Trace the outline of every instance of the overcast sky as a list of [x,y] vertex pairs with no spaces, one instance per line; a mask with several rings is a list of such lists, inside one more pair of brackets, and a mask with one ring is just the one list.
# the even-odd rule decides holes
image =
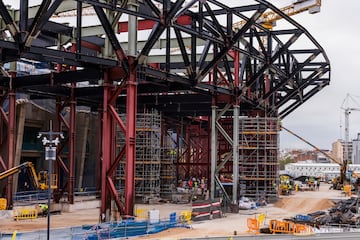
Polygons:
[[[351,94],[357,102],[349,102],[347,107],[360,108],[360,87],[360,77],[357,71],[360,67],[360,34],[359,30],[360,16],[360,0],[348,0],[344,1],[334,0],[322,0],[321,12],[313,15],[305,12],[292,17],[309,31],[324,49],[330,60],[331,68],[331,83],[288,116],[282,121],[283,125],[318,147],[325,149],[331,149],[331,144],[338,139],[344,138],[344,111],[341,107],[347,94]],[[311,149],[311,147],[286,132],[282,131],[280,135],[280,148],[306,148]],[[360,111],[353,111],[350,115],[350,139],[354,139],[360,131]],[[292,0],[275,0],[269,1],[279,8],[290,4]],[[236,5],[239,0],[222,0],[226,4],[231,3]],[[4,3],[13,3],[18,2],[11,0],[5,0]],[[39,1],[29,1],[33,3]],[[281,20],[276,24],[281,24]]]
[[[289,115],[282,121],[283,125],[318,147],[326,149],[331,149],[331,144],[338,139],[344,139],[344,127],[345,123],[344,118],[344,110],[341,109],[344,100],[348,94],[352,95],[356,102],[350,100],[347,107],[360,108],[360,77],[357,70],[360,70],[360,34],[359,30],[360,17],[359,13],[360,9],[360,0],[354,0],[338,1],[330,0],[323,0],[320,13],[311,15],[305,12],[292,17],[309,31],[324,49],[330,60],[331,68],[331,80],[330,85],[326,87]],[[282,131],[280,137],[280,144],[281,148],[293,147],[296,148],[307,148],[311,149],[311,147],[286,132]],[[349,121],[349,133],[350,139],[354,139],[360,131],[360,111],[354,111],[350,114]],[[285,6],[281,3],[287,1],[276,0],[272,2],[278,7]]]

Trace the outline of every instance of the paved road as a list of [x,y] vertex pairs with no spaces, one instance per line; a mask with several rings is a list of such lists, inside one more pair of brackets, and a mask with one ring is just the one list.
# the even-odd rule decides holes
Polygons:
[[182,238],[178,240],[231,240],[252,240],[273,239],[290,240],[294,240],[323,239],[340,239],[344,240],[349,239],[360,239],[360,232],[342,232],[340,233],[327,233],[315,234],[311,236],[298,236],[281,234],[277,234],[273,235],[274,234],[265,235],[243,236],[221,237],[196,238]]

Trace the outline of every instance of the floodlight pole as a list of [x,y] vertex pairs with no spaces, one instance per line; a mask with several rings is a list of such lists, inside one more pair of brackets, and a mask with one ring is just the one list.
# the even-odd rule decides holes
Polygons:
[[52,161],[56,161],[56,148],[59,142],[59,137],[54,137],[59,135],[62,139],[63,137],[63,133],[61,132],[53,132],[52,125],[52,120],[50,120],[49,123],[49,131],[47,132],[39,132],[38,138],[42,137],[43,135],[42,142],[45,147],[45,160],[48,161],[48,185],[47,183],[48,189],[48,202],[47,223],[47,240],[51,239],[50,238],[50,214],[51,194],[52,194],[51,189],[51,183],[52,165]]

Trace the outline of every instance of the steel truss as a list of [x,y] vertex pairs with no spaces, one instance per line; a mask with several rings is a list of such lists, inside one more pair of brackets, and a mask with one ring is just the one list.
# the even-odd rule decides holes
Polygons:
[[[49,63],[51,72],[47,74],[23,75],[9,74],[16,69],[2,67],[1,85],[4,99],[9,96],[9,110],[1,109],[2,120],[8,127],[8,133],[3,135],[7,142],[8,162],[0,158],[0,164],[4,170],[13,166],[15,109],[15,93],[26,93],[31,98],[59,98],[62,104],[71,103],[72,107],[84,105],[102,113],[102,131],[101,180],[101,215],[103,221],[113,198],[123,215],[133,214],[133,188],[136,108],[154,108],[170,116],[211,116],[212,101],[222,108],[228,103],[239,104],[240,115],[247,114],[254,109],[264,112],[266,116],[285,117],[327,85],[330,80],[330,64],[325,52],[312,36],[300,25],[269,3],[262,0],[255,0],[250,4],[230,7],[216,0],[184,2],[186,0],[170,1],[94,1],[90,0],[68,1],[43,1],[37,6],[29,6],[29,0],[20,0],[18,10],[10,10],[0,0],[0,12],[2,31],[0,42],[0,62],[5,64],[24,59]],[[112,180],[117,165],[124,154],[127,160],[127,175],[124,200],[117,193]],[[286,29],[272,30],[266,29],[257,21],[266,10],[272,10],[281,16],[287,24]],[[137,40],[130,33],[127,40],[122,34],[130,30],[125,19],[134,16],[138,18],[137,28],[146,38]],[[76,11],[76,24],[72,26],[54,22],[54,16],[71,10]],[[84,7],[92,7],[100,26],[86,27],[81,17]],[[116,154],[114,127],[118,125],[126,135],[126,143],[119,155]],[[61,167],[69,169],[68,191],[72,192],[73,177],[70,165]],[[245,25],[233,30],[233,23],[245,19]],[[118,116],[122,111],[127,113],[126,125]],[[129,55],[126,49],[133,47],[135,43],[137,53]],[[12,203],[11,192],[7,191],[8,202]],[[68,126],[70,132],[74,132],[75,123]],[[59,121],[59,130],[65,124]],[[12,182],[10,178],[8,183],[10,190]],[[133,8],[135,2],[139,7]]]

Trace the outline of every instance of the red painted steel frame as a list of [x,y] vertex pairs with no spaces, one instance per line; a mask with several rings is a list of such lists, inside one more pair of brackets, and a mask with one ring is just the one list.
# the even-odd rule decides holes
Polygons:
[[128,215],[133,215],[135,187],[135,165],[136,131],[136,122],[137,100],[137,89],[135,65],[134,63],[135,57],[129,57],[130,69],[130,76],[127,85],[126,116],[126,122],[127,126],[126,135],[126,167],[125,190],[125,213]]
[[[127,98],[126,103],[126,126],[123,122],[116,111],[115,104],[116,99],[120,92],[124,90],[122,86],[116,86],[111,83],[111,71],[105,72],[104,81],[104,89],[102,129],[101,182],[101,204],[100,213],[101,221],[106,221],[107,213],[111,213],[111,199],[113,197],[121,215],[133,215],[134,208],[135,184],[135,167],[136,127],[137,93],[136,72],[134,66],[134,58],[129,56],[130,70],[130,75],[126,83]],[[125,155],[126,161],[125,197],[125,206],[122,202],[119,197],[113,181],[113,177],[116,169],[120,161]],[[116,123],[125,134],[126,143],[120,151],[117,156],[115,156],[116,148],[114,136],[115,127]]]

